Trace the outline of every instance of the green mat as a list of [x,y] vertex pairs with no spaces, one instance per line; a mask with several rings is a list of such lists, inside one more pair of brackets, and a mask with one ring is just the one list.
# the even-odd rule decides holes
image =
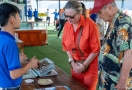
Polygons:
[[54,30],[54,26],[50,26],[49,28],[48,26],[48,45],[32,47],[24,47],[24,51],[26,55],[30,58],[32,58],[34,55],[40,60],[44,58],[48,58],[54,62],[55,64],[56,65],[66,72],[66,73],[70,75],[70,66],[68,62],[68,58],[66,53],[62,50],[61,38],[58,38],[57,40],[57,33],[59,32],[55,31],[52,30]]

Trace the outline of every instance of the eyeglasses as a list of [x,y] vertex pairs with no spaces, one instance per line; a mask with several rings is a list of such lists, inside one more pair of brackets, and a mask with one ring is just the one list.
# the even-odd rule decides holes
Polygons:
[[66,18],[74,19],[77,14],[73,15],[75,16],[71,16],[65,15],[65,19]]

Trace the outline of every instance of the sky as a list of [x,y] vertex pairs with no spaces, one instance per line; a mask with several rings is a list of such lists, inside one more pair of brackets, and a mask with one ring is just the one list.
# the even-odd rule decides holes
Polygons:
[[[38,6],[39,4],[39,8],[40,10],[43,9],[48,9],[46,8],[53,9],[58,9],[59,7],[58,3],[59,5],[59,2],[57,1],[39,1]],[[132,10],[132,0],[125,0],[124,3],[124,9],[127,9]],[[87,9],[92,8],[94,3],[93,1],[88,1],[90,2],[86,1],[82,1],[85,5]],[[32,7],[33,9],[37,7],[36,4],[37,3],[33,0],[32,0],[31,5],[32,3]],[[121,1],[116,1],[116,3],[119,9],[121,9],[121,3],[122,5]],[[65,5],[67,1],[61,1],[60,4],[61,2],[61,6],[60,6],[62,9]]]
[[[58,12],[59,10],[58,11],[59,7],[59,2],[57,1],[50,1],[46,0],[48,1],[39,1],[38,4],[38,9],[39,7],[38,12],[41,13],[46,13],[47,9],[49,9],[51,18],[52,22],[54,18],[54,16],[53,12],[54,12],[56,8]],[[132,0],[125,0],[124,3],[124,8],[125,12],[127,10],[125,9],[132,10]],[[85,5],[87,9],[92,8],[93,8],[94,4],[94,2],[92,1],[84,1],[86,0],[82,1]],[[37,5],[36,0],[28,0],[32,2],[28,3],[29,6],[32,5],[32,10],[33,12],[36,7],[37,9]],[[68,1],[60,1],[60,8],[63,9],[63,8],[67,2]],[[117,6],[120,10],[121,8],[122,2],[120,1],[116,1]],[[45,17],[44,18],[45,20]]]

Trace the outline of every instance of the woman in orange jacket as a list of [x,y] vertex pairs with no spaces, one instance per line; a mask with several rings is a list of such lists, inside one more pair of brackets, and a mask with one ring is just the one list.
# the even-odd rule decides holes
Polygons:
[[87,90],[96,90],[96,88],[98,77],[98,54],[100,49],[99,32],[98,32],[96,24],[88,17],[86,17],[86,9],[84,5],[77,1],[68,1],[65,6],[65,17],[67,20],[67,22],[65,24],[62,39],[63,51],[64,49],[67,53],[69,60],[70,65],[71,63],[71,71],[72,77],[87,88]]

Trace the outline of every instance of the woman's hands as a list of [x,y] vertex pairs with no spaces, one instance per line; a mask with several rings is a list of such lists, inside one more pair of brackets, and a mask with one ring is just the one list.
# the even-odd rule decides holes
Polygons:
[[85,70],[85,66],[83,64],[76,62],[71,62],[72,67],[74,72],[76,73],[80,73],[84,71]]

